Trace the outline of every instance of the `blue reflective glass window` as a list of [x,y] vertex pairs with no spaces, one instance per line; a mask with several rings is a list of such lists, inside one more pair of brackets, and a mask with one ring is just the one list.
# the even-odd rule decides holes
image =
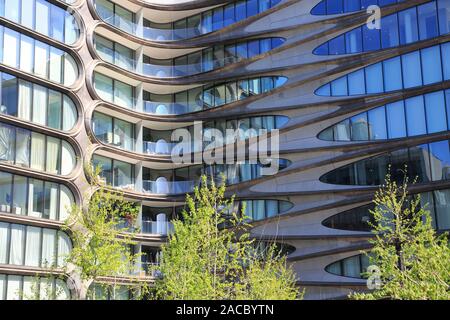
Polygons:
[[380,31],[377,29],[369,29],[365,24],[362,29],[363,29],[363,45],[364,51],[368,51],[380,49],[381,44],[380,37]]
[[420,97],[415,97],[405,100],[405,105],[407,122],[407,126],[408,136],[414,136],[419,135],[426,134],[426,125],[425,118],[424,101],[423,96],[418,96]]
[[365,84],[365,78],[364,69],[360,69],[348,75],[348,79],[349,93],[351,95],[365,94],[365,89],[366,91]]
[[450,165],[450,152],[448,139],[444,141],[434,142],[429,144],[430,149],[431,165],[431,173],[433,181],[437,181],[441,180],[448,179],[448,172]]
[[416,8],[410,8],[410,9],[399,12],[400,38],[400,43],[405,44],[414,42],[418,40],[417,17]]
[[445,90],[446,109],[447,113],[447,122],[449,129],[450,127],[450,88],[449,90]]
[[259,0],[259,12],[262,12],[269,9],[270,7],[270,0]]
[[213,30],[218,30],[222,28],[223,26],[223,8],[221,7],[219,8],[214,9],[212,19],[212,24]]
[[446,115],[445,104],[445,99],[443,90],[438,92],[431,93],[425,95],[426,116],[428,133],[432,133],[439,132],[447,130],[447,123],[445,115]]
[[229,4],[231,5],[227,5],[224,9],[224,27],[225,27],[234,23],[235,21],[236,23],[235,14],[235,9],[234,4]]
[[321,1],[320,3],[315,6],[311,12],[311,14],[316,15],[325,15],[326,13],[326,3],[325,1]]
[[404,104],[402,100],[398,102],[392,103],[386,105],[386,109],[388,128],[388,138],[392,139],[404,137],[406,136],[406,125],[405,121]]
[[380,7],[385,6],[396,3],[398,1],[396,0],[378,0],[378,3]]
[[378,5],[378,4],[377,0],[361,0],[361,8],[365,9],[366,8],[370,6],[371,5]]
[[357,53],[362,52],[362,33],[361,28],[358,28],[348,32],[345,36],[346,48],[346,52],[349,53]]
[[327,14],[336,14],[343,13],[343,0],[327,0]]
[[364,141],[369,140],[368,137],[369,131],[368,133],[367,113],[362,113],[351,118],[351,136],[352,134],[351,140],[356,141]]
[[368,112],[369,132],[371,141],[372,140],[380,140],[387,139],[386,116],[385,112],[385,108],[386,107],[382,106],[369,111]]
[[360,0],[345,0],[344,3],[344,8],[345,12],[351,12],[358,11],[361,9],[361,5]]
[[445,34],[450,32],[450,0],[438,0],[437,5],[438,3],[438,6],[439,28],[441,34]]
[[211,12],[204,12],[202,16],[202,23],[201,21],[202,27],[202,32],[205,33],[211,32],[213,31],[212,14]]
[[238,58],[240,59],[244,59],[248,58],[248,54],[247,43],[245,42],[236,45],[236,53]]
[[330,96],[331,94],[331,88],[330,84],[327,84],[323,86],[316,90],[316,94],[320,96]]
[[325,43],[318,47],[314,50],[314,54],[319,55],[328,55],[328,42]]
[[401,64],[400,57],[394,57],[396,58],[389,59],[383,62],[384,79],[385,89],[387,91],[391,91],[398,90],[402,89],[402,79]]
[[419,36],[421,40],[432,38],[438,36],[438,24],[436,6],[436,2],[435,1],[418,6],[419,28]]
[[246,6],[247,13],[248,18],[250,16],[256,15],[258,12],[258,0],[248,0],[247,3],[247,8]]
[[272,48],[276,48],[280,46],[284,43],[284,40],[281,38],[271,38],[271,44]]
[[402,56],[402,66],[404,85],[405,88],[409,88],[422,85],[421,67],[420,60],[420,56],[419,52],[411,52],[413,53],[406,54]]
[[421,50],[423,80],[424,85],[442,81],[441,59],[440,50],[439,46],[432,47]]
[[345,39],[344,35],[339,36],[329,41],[329,45],[328,50],[329,50],[329,54],[345,54]]
[[247,1],[237,1],[235,5],[236,8],[235,9],[236,21],[239,21],[244,19],[247,17],[246,2]]
[[381,23],[382,28],[381,29],[381,42],[382,48],[388,48],[395,47],[399,45],[399,38],[398,23],[397,14],[393,14],[382,18]]
[[444,44],[442,44],[441,47],[442,58],[443,68],[444,80],[450,80],[450,42]]
[[367,93],[376,93],[383,92],[383,81],[382,66],[381,62],[376,64],[372,65],[365,68],[366,78],[366,83]]
[[346,78],[345,76],[335,80],[331,83],[331,91],[333,96],[341,96],[348,95],[347,88],[347,76]]
[[257,55],[260,54],[260,48],[258,39],[253,41],[249,41],[248,44],[248,56],[249,58]]

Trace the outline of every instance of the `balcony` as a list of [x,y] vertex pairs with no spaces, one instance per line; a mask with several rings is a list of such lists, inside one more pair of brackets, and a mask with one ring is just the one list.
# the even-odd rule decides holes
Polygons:
[[157,181],[145,180],[142,181],[143,187],[143,192],[153,194],[183,194],[188,193],[193,191],[195,186],[198,184],[198,181],[168,181],[163,177],[161,177],[156,180]]
[[142,225],[141,232],[144,234],[150,234],[163,235],[165,236],[172,233],[174,231],[172,222],[166,221],[154,221],[148,220],[146,221],[142,221]]

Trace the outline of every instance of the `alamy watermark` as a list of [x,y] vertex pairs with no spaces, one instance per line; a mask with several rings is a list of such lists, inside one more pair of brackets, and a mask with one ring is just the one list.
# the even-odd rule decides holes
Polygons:
[[380,30],[381,28],[381,10],[379,6],[375,5],[371,5],[367,8],[366,12],[371,15],[370,16],[367,20],[366,25],[369,30]]
[[244,128],[227,128],[223,131],[215,128],[208,128],[204,129],[202,121],[195,121],[192,129],[180,128],[173,131],[171,135],[171,159],[174,164],[194,164],[203,163],[209,165],[234,164],[238,163],[255,164],[261,164],[261,175],[273,175],[277,173],[279,169],[279,130],[275,129],[268,130],[266,129]]

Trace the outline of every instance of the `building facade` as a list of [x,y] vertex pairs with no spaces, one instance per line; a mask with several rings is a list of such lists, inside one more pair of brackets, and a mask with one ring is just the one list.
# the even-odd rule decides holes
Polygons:
[[[288,259],[299,276],[298,285],[306,290],[306,299],[343,299],[352,291],[366,289],[366,282],[360,275],[369,262],[360,250],[371,250],[367,241],[371,235],[367,223],[373,195],[383,180],[389,164],[395,178],[407,163],[409,176],[419,178],[411,190],[421,194],[423,203],[428,203],[436,230],[450,230],[450,132],[450,0],[152,0],[0,0],[0,299],[21,299],[32,288],[34,274],[42,274],[39,288],[51,288],[55,298],[70,298],[70,288],[54,274],[62,265],[64,255],[71,250],[71,238],[60,229],[72,203],[83,204],[89,187],[83,165],[91,162],[102,166],[101,179],[111,187],[121,189],[127,198],[140,204],[138,245],[133,249],[145,253],[137,271],[140,276],[151,279],[146,266],[158,262],[158,249],[171,231],[170,221],[183,209],[185,194],[191,192],[201,174],[225,175],[229,194],[236,194],[236,207],[246,203],[246,213],[253,221],[252,235],[262,241],[277,241],[289,251]],[[184,128],[192,132],[195,120],[203,123],[203,136],[211,135],[212,130],[242,129],[243,134],[217,141],[216,151],[231,146],[253,146],[266,138],[258,137],[258,129],[279,133],[279,173],[264,176],[264,165],[244,154],[243,160],[222,165],[173,163],[171,152],[178,146],[170,139],[174,130]],[[125,286],[116,293],[98,292],[104,298],[131,298]],[[379,28],[368,20],[374,13],[366,8],[375,4],[380,11]],[[192,155],[202,152],[203,144],[191,150]]]

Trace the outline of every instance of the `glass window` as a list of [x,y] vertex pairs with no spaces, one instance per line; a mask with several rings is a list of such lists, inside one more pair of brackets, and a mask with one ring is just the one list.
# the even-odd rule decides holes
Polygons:
[[44,153],[46,141],[45,143],[45,135],[33,132],[32,131],[31,138],[31,163],[30,167],[33,169],[37,170],[44,171],[45,167],[44,168],[45,162],[45,153]]
[[447,123],[445,115],[446,114],[445,105],[445,99],[443,90],[438,92],[432,93],[425,95],[426,114],[427,124],[427,129],[428,133],[433,133],[447,130]]
[[420,62],[420,55],[418,51],[402,55],[402,66],[404,85],[405,88],[409,88],[422,85],[421,65]]
[[433,142],[429,144],[430,148],[431,173],[433,181],[446,180],[450,178],[450,151],[448,139],[444,141]]
[[62,94],[58,92],[53,90],[49,90],[48,113],[47,125],[52,128],[59,129],[61,129],[62,107]]
[[27,195],[28,183],[27,178],[22,176],[14,175],[14,185],[13,196],[12,213],[22,215],[26,215],[27,213]]
[[364,51],[378,50],[381,46],[380,31],[377,29],[369,29],[366,24],[362,27],[363,33],[363,45]]
[[415,97],[405,100],[406,113],[408,133],[408,136],[413,136],[417,135],[426,134],[426,129],[424,104],[423,97],[419,96],[420,97]]
[[424,85],[428,84],[442,81],[441,61],[440,50],[440,46],[433,46],[435,47],[428,48],[421,50],[422,66],[423,81]]
[[386,91],[393,91],[402,89],[403,85],[402,80],[402,74],[400,57],[396,57],[383,62],[384,82]]
[[386,105],[387,118],[388,130],[388,135],[390,139],[398,138],[406,136],[406,123],[405,119],[404,104],[402,100],[398,102],[392,103]]
[[8,214],[11,210],[11,199],[12,175],[4,172],[0,172],[0,211],[3,212],[8,212]]
[[388,48],[395,47],[399,45],[399,38],[398,21],[397,16],[398,15],[395,14],[384,17],[381,21],[382,25],[381,32],[381,44],[382,48]]
[[60,140],[56,138],[52,137],[47,137],[46,152],[46,171],[53,174],[57,174],[59,173],[60,165],[59,161],[60,159]]
[[438,7],[439,25],[439,29],[441,34],[445,34],[450,32],[450,2],[447,0],[438,0],[437,3]]
[[406,44],[418,41],[418,37],[417,16],[416,9],[415,7],[400,12],[398,13],[399,17],[400,35],[400,44]]
[[419,32],[420,40],[431,38],[438,36],[438,24],[436,6],[436,0],[428,3],[418,6],[419,28]]
[[96,91],[100,97],[102,99],[106,101],[113,101],[113,94],[112,90],[113,84],[113,80],[110,78],[101,74],[97,73],[95,73],[95,83],[94,83]]
[[369,111],[368,114],[369,132],[371,141],[372,140],[380,140],[387,139],[387,133],[386,120],[385,107],[383,106]]
[[40,17],[36,20],[36,31],[45,35],[50,36],[49,27],[50,8],[49,3],[43,0],[36,0],[36,17]]
[[366,83],[367,93],[376,93],[383,92],[383,81],[382,64],[378,63],[373,65],[366,67],[365,71],[366,79]]
[[53,5],[51,5],[51,9],[50,28],[51,28],[50,32],[50,36],[56,40],[59,41],[63,42],[64,40],[64,28],[65,16],[65,12],[63,9]]
[[361,28],[357,28],[345,34],[346,44],[346,52],[349,53],[358,53],[362,51],[362,33]]
[[367,115],[368,114],[365,113],[358,115],[351,118],[351,126],[352,140],[359,141],[357,140],[365,141],[363,140],[368,140],[368,130]]
[[436,216],[437,228],[441,230],[446,230],[450,229],[450,216],[449,212],[450,202],[450,190],[442,190],[434,191],[434,195],[436,200],[435,204],[436,210]]
[[331,84],[331,91],[333,96],[344,96],[348,94],[347,87],[347,79],[346,77],[342,77],[333,81]]
[[8,50],[3,50],[3,63],[9,66],[17,68],[19,60],[19,39],[20,35],[19,33],[7,28],[4,28],[3,48],[8,48]]
[[17,116],[18,91],[17,84],[17,78],[6,73],[2,73],[1,76],[1,85],[0,83],[1,97],[0,95],[1,100],[0,113],[15,116]]

